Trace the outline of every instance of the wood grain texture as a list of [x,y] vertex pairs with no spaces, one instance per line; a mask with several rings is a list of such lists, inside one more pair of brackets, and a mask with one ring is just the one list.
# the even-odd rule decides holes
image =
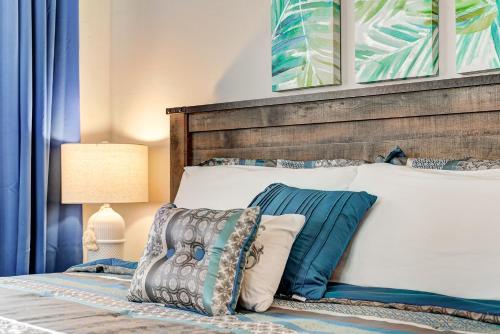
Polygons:
[[179,113],[170,115],[170,201],[173,202],[177,193],[185,166],[187,166],[189,162],[188,129],[188,122],[186,114]]
[[346,91],[314,94],[211,105],[178,108],[185,113],[171,114],[171,195],[173,200],[179,186],[184,166],[193,165],[214,157],[231,157],[253,159],[274,159],[309,160],[342,158],[372,161],[377,155],[385,155],[396,146],[400,146],[410,157],[462,159],[468,157],[484,159],[500,159],[500,74],[377,87]]
[[354,97],[370,96],[374,96],[431,90],[438,90],[442,89],[479,86],[484,86],[494,84],[500,84],[500,74],[491,74],[487,75],[472,76],[459,78],[438,80],[432,79],[420,82],[395,84],[380,86],[363,88],[297,95],[260,99],[193,106],[166,108],[167,114],[180,112],[189,114],[194,113],[209,112],[247,108],[252,109],[262,106],[266,106],[332,100]]
[[344,122],[273,127],[192,133],[192,150],[202,150],[223,148],[230,149],[256,147],[254,148],[308,145],[335,143],[345,143],[413,139],[433,137],[474,136],[500,134],[500,111],[490,112],[399,118]]
[[237,109],[194,114],[190,115],[189,121],[190,131],[195,132],[248,128],[258,128],[263,127],[338,122],[419,116],[455,114],[499,110],[500,102],[500,85],[487,85],[489,86],[447,89],[363,97],[326,101],[321,101],[284,105],[263,106],[252,108],[251,112],[247,109]]

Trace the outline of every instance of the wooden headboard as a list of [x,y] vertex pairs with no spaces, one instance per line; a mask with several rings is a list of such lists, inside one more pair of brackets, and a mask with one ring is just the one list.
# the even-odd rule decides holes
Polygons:
[[171,199],[175,198],[184,166],[194,165],[214,157],[224,157],[307,160],[339,158],[371,160],[378,155],[385,154],[398,144],[411,157],[451,158],[474,157],[488,159],[500,159],[500,74],[488,75],[385,86],[236,102],[174,108],[168,108],[166,113],[170,115],[171,151]]

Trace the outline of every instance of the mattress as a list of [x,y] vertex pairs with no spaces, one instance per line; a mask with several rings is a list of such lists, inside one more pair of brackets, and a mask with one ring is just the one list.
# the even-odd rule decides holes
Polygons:
[[276,299],[270,309],[266,313],[240,312],[233,316],[209,317],[166,307],[158,304],[134,303],[127,301],[126,296],[131,279],[131,274],[125,270],[122,274],[112,273],[73,272],[0,278],[0,333],[156,333],[160,332],[197,334],[198,333],[235,333],[239,334],[292,333],[418,333],[441,332],[470,333],[500,333],[500,326],[484,322],[443,314],[403,310],[391,307],[372,306],[368,303],[348,303],[342,298],[328,298],[318,302],[304,302]]

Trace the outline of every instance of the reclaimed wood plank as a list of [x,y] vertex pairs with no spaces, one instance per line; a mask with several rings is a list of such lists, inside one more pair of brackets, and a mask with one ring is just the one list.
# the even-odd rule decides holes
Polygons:
[[213,131],[217,130],[295,125],[382,119],[421,116],[455,114],[500,110],[500,85],[490,85],[492,86],[438,90],[379,96],[374,96],[327,101],[319,101],[288,105],[265,106],[253,108],[250,113],[247,109],[226,110],[207,113],[192,114],[189,119],[191,132]]
[[221,131],[216,131],[192,133],[192,150],[200,150],[224,148],[230,149],[254,147],[270,147],[293,146],[334,143],[343,143],[369,141],[401,140],[412,138],[467,136],[474,136],[500,134],[500,111],[490,112],[417,117],[385,119],[349,122],[314,124]]
[[468,157],[473,157],[485,159],[500,159],[500,134],[491,136],[467,136],[392,140],[377,142],[336,143],[278,147],[257,147],[228,149],[194,150],[192,162],[194,165],[214,157],[234,157],[250,159],[282,159],[301,160],[334,159],[338,158],[349,159],[358,159],[372,161],[378,155],[385,155],[396,146],[400,145],[409,157],[415,157],[460,159]]
[[486,75],[482,75],[462,77],[458,78],[437,80],[433,78],[418,82],[393,84],[371,87],[341,90],[317,93],[294,95],[242,101],[211,104],[203,105],[167,108],[166,110],[167,114],[176,113],[180,112],[189,114],[194,113],[208,112],[246,108],[253,109],[257,107],[275,105],[292,104],[316,101],[322,101],[365,96],[373,96],[391,94],[401,94],[401,93],[464,87],[482,86],[494,84],[500,84],[500,74],[490,74]]
[[177,193],[185,166],[189,165],[188,154],[189,156],[188,135],[188,122],[186,114],[179,113],[170,115],[170,201],[173,202]]

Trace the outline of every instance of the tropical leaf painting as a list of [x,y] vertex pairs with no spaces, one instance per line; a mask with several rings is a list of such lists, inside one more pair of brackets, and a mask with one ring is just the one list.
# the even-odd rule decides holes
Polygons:
[[356,36],[355,62],[357,82],[363,83],[431,76],[438,74],[438,18],[439,6],[437,0],[355,0]]
[[272,85],[273,91],[278,91],[337,84],[341,84],[340,67],[340,0],[272,0]]
[[457,72],[462,73],[473,72],[496,69],[500,69],[500,0],[456,0],[456,25],[457,39],[456,56]]

